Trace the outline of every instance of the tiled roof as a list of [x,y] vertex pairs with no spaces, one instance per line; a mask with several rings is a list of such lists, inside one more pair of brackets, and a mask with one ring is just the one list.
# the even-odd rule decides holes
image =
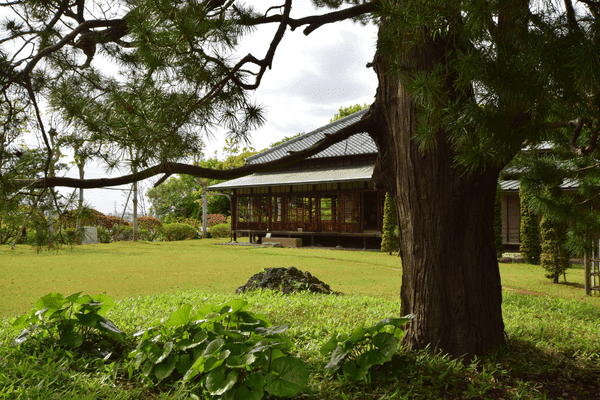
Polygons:
[[325,183],[357,181],[364,181],[371,180],[374,166],[372,165],[365,165],[361,166],[320,168],[321,169],[258,173],[211,186],[207,189],[213,190],[232,189],[236,188],[266,186]]
[[[313,145],[327,135],[332,134],[347,126],[359,121],[369,109],[365,109],[352,114],[348,116],[293,139],[248,158],[246,164],[258,164],[279,159],[288,155],[290,151],[297,152],[305,149]],[[309,158],[310,159],[351,155],[366,154],[374,154],[378,152],[375,143],[367,133],[358,133],[345,140],[340,142]]]
[[[503,180],[499,182],[501,187],[502,191],[518,191],[520,187],[520,180]],[[576,189],[579,187],[579,183],[574,180],[567,180],[558,186],[562,189],[570,190],[571,189]]]

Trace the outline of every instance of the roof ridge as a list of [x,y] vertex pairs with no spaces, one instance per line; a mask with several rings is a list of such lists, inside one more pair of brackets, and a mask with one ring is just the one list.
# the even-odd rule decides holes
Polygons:
[[254,155],[247,158],[245,162],[247,164],[251,161],[260,158],[298,142],[304,140],[332,127],[342,124],[348,120],[355,118],[365,113],[370,109],[368,107],[364,109],[351,114],[338,120],[329,123],[314,130],[292,139]]

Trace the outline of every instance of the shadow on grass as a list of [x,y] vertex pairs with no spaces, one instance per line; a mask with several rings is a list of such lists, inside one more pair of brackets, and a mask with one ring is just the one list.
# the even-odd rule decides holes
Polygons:
[[575,282],[561,282],[559,284],[574,288],[580,289],[584,289],[584,284]]
[[[338,379],[334,378],[320,388],[319,398],[336,398],[342,393],[349,399],[481,399],[589,399],[600,399],[600,384],[597,377],[599,356],[587,357],[580,357],[576,351],[546,351],[531,341],[512,338],[506,344],[493,350],[489,355],[471,362],[464,362],[442,354],[433,355],[428,350],[402,352],[389,363],[382,366],[373,367],[370,383],[359,383],[351,382],[342,377]],[[329,396],[328,392],[337,394]]]

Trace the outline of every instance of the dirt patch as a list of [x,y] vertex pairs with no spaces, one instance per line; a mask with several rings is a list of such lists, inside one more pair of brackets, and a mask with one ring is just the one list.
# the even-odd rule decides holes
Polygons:
[[263,271],[258,273],[251,277],[247,283],[237,288],[236,293],[242,293],[253,290],[259,289],[266,290],[266,289],[279,291],[285,294],[289,294],[301,291],[308,291],[313,293],[332,294],[339,294],[331,290],[330,286],[318,279],[308,272],[304,272],[292,266],[289,268],[267,268]]

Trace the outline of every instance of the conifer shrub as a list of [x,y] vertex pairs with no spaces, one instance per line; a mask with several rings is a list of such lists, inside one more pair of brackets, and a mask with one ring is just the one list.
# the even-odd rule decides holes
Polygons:
[[539,264],[541,256],[540,234],[537,215],[531,210],[526,193],[522,190],[520,190],[520,211],[521,215],[520,230],[520,239],[521,243],[520,248],[521,255],[526,262],[532,264]]
[[392,196],[388,193],[386,193],[384,206],[383,233],[381,245],[381,252],[388,252],[391,256],[392,252],[397,252],[399,248],[399,240],[397,232],[398,224],[396,209]]
[[181,223],[172,223],[170,224],[166,224],[162,226],[162,236],[163,240],[168,241],[191,240],[196,236],[197,231],[193,226]]
[[571,251],[566,247],[568,225],[564,222],[560,222],[549,216],[544,215],[541,222],[541,231],[544,242],[542,246],[541,266],[546,270],[545,278],[552,279],[553,283],[559,283],[559,278],[562,274],[566,283],[566,271],[570,266],[569,260],[571,256]]
[[496,253],[498,258],[502,257],[504,249],[503,241],[502,236],[502,190],[500,184],[497,184],[497,190],[495,200],[493,230],[494,228],[494,242]]

